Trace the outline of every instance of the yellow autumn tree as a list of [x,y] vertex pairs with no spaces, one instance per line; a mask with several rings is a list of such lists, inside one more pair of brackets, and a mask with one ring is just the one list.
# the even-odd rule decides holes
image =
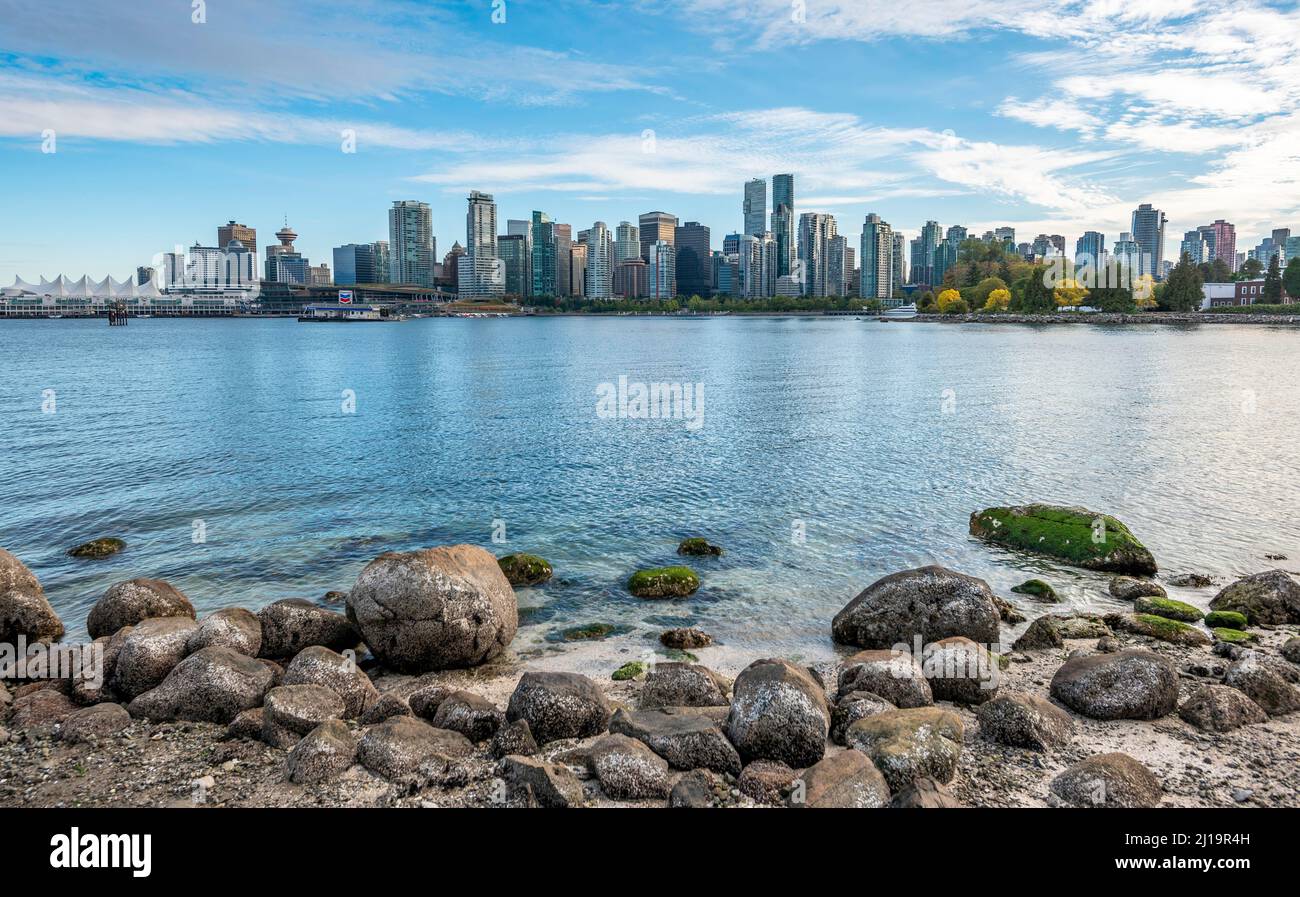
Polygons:
[[1074,280],[1064,280],[1054,288],[1053,294],[1057,307],[1068,306],[1075,307],[1084,305],[1089,293],[1087,289],[1081,286]]
[[955,289],[946,289],[939,293],[937,300],[938,307],[940,312],[946,314],[957,303],[963,301],[959,291]]
[[994,289],[989,294],[986,303],[983,307],[983,311],[999,312],[1006,311],[1009,306],[1011,295],[1009,290],[1005,289]]

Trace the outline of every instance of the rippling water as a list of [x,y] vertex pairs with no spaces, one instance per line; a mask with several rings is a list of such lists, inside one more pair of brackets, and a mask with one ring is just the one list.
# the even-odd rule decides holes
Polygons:
[[[84,635],[85,613],[111,583],[135,576],[164,577],[185,591],[202,611],[347,589],[366,562],[382,551],[458,542],[476,542],[496,552],[531,551],[551,559],[557,575],[548,586],[519,592],[526,619],[517,648],[542,643],[572,624],[608,620],[649,636],[668,625],[699,624],[736,649],[814,658],[830,656],[829,619],[857,591],[887,572],[935,561],[983,577],[1008,598],[1007,588],[1031,574],[1048,577],[1072,606],[1111,607],[1104,578],[992,549],[967,537],[968,515],[984,505],[1040,500],[1083,505],[1117,514],[1150,546],[1164,572],[1200,571],[1226,578],[1271,567],[1265,552],[1300,558],[1300,503],[1297,499],[1299,335],[1294,330],[1244,326],[1135,327],[890,324],[841,318],[420,319],[391,325],[305,326],[290,320],[139,320],[111,330],[101,321],[1,321],[0,543],[34,569],[74,637]],[[694,432],[679,420],[604,420],[596,415],[597,386],[627,379],[705,384],[704,425]],[[621,585],[635,568],[673,562],[678,539],[696,533],[725,546],[725,557],[695,561],[704,587],[687,601],[642,603]],[[75,561],[65,549],[101,534],[121,536],[130,547],[107,561]],[[1170,591],[1204,608],[1213,591]],[[344,390],[355,394],[355,414],[343,413]],[[206,526],[206,542],[191,540],[196,519]],[[491,541],[499,520],[508,542]],[[52,389],[56,413],[42,412]]]

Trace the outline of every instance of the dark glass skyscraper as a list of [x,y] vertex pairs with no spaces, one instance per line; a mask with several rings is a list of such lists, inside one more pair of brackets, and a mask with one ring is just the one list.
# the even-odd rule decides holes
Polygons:
[[711,273],[709,268],[711,251],[710,240],[710,229],[698,222],[688,222],[675,228],[677,294],[687,297],[695,295],[706,297],[710,294]]
[[553,223],[546,213],[536,210],[532,214],[532,272],[532,296],[553,297],[557,295],[556,272],[556,238]]

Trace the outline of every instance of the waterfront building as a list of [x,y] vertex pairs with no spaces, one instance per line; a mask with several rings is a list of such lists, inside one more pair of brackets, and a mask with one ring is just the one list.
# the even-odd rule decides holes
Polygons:
[[1105,235],[1096,231],[1086,231],[1076,242],[1076,249],[1075,258],[1077,264],[1083,264],[1083,260],[1087,259],[1089,264],[1095,269],[1101,262],[1105,254]]
[[571,296],[579,297],[586,295],[587,286],[586,281],[588,249],[586,242],[571,242],[568,254],[569,264],[568,284]]
[[744,187],[743,212],[743,219],[744,233],[753,236],[761,236],[767,229],[766,198],[767,185],[765,179],[756,178],[748,181]]
[[[676,259],[674,243],[659,238],[649,249],[647,280],[647,290],[649,298],[657,300],[667,300],[675,297],[676,277],[675,267]],[[642,235],[643,241],[646,228],[644,215],[642,218]]]
[[154,280],[157,275],[156,269],[150,266],[138,266],[136,273],[136,281],[137,285],[142,285]]
[[675,232],[679,221],[675,216],[659,211],[645,213],[639,216],[639,226],[638,233],[642,257],[649,262],[651,249],[658,242],[665,242],[670,246],[675,245]]
[[492,195],[472,189],[467,199],[465,257],[460,260],[458,267],[458,293],[462,299],[478,300],[499,298],[505,293],[505,271],[497,253],[497,209]]
[[1185,232],[1184,237],[1180,244],[1180,258],[1184,255],[1188,256],[1193,264],[1199,264],[1209,261],[1212,256],[1204,234],[1199,228]]
[[499,256],[504,266],[504,297],[516,300],[526,297],[530,286],[528,266],[527,237],[522,234],[507,234],[499,236],[497,245]]
[[553,223],[546,213],[539,211],[533,211],[531,221],[532,262],[531,267],[531,295],[541,297],[553,297],[557,295],[556,277],[556,237]]
[[831,242],[838,235],[834,217],[825,213],[803,213],[800,217],[798,252],[799,271],[803,286],[803,295],[819,298],[824,298],[833,295],[830,264]]
[[1130,232],[1122,232],[1113,247],[1113,257],[1122,274],[1123,281],[1134,280],[1142,274],[1142,267],[1141,248]]
[[351,285],[363,283],[379,283],[387,281],[387,242],[380,241],[375,243],[359,244],[348,244],[334,248],[332,254],[334,266],[334,283],[341,285]]
[[329,285],[333,283],[330,268],[328,263],[322,263],[319,265],[309,267],[308,282],[311,285]]
[[850,268],[848,261],[848,242],[845,236],[836,234],[827,241],[827,270],[826,295],[832,297],[841,297],[846,296],[848,292],[847,285]]
[[1151,275],[1156,278],[1163,278],[1164,266],[1164,243],[1167,218],[1164,212],[1155,208],[1149,203],[1142,203],[1132,214],[1132,238],[1139,248],[1139,273]]
[[648,294],[648,264],[638,254],[624,260],[617,265],[614,271],[614,295],[627,299],[645,298]]
[[560,296],[581,295],[580,287],[576,294],[572,288],[573,279],[572,274],[572,225],[557,222],[553,226],[556,262],[555,267],[555,295]]
[[613,274],[612,261],[614,250],[614,241],[604,221],[596,221],[591,228],[584,232],[585,238],[580,241],[586,246],[584,295],[589,298],[603,300],[613,298]]
[[899,269],[893,255],[897,242],[892,227],[874,212],[866,216],[860,241],[861,258],[860,277],[858,292],[862,299],[890,300],[895,293],[894,278]]
[[1209,255],[1203,261],[1221,260],[1233,271],[1237,270],[1236,257],[1236,244],[1235,225],[1219,218],[1211,224],[1201,226],[1197,228],[1206,243]]
[[737,234],[735,239],[738,281],[737,286],[739,296],[748,299],[764,297],[763,287],[764,273],[762,243],[758,237],[748,234]]
[[457,290],[460,262],[466,254],[464,247],[456,240],[452,247],[443,259],[440,285],[453,292]]
[[893,236],[892,259],[892,295],[901,296],[903,292],[903,287],[907,280],[907,272],[905,254],[905,236],[900,232],[895,232]]
[[695,296],[708,297],[711,293],[711,282],[709,262],[711,251],[710,228],[692,220],[674,228],[676,293],[685,297]]
[[270,245],[266,247],[265,271],[264,276],[267,281],[303,284],[310,283],[310,261],[296,250],[293,244],[298,235],[286,223],[275,235],[280,242],[276,245]]
[[432,232],[431,208],[427,203],[411,200],[394,201],[389,211],[389,279],[391,283],[431,287],[435,281],[436,240]]
[[507,224],[507,236],[523,238],[522,288],[518,295],[524,297],[531,295],[532,283],[532,257],[533,253],[532,236],[532,224],[531,219],[508,219]]
[[941,242],[941,229],[937,221],[928,220],[917,237],[911,241],[911,272],[910,281],[915,284],[934,286],[941,282],[939,278],[934,278],[934,254]]
[[256,229],[231,220],[225,225],[218,226],[216,245],[220,247],[228,246],[231,241],[238,241],[256,257],[257,252]]
[[1300,235],[1286,237],[1281,261],[1287,263],[1293,258],[1300,256]]
[[641,258],[641,252],[638,227],[626,221],[622,221],[615,229],[615,253],[614,260],[616,266],[632,258]]

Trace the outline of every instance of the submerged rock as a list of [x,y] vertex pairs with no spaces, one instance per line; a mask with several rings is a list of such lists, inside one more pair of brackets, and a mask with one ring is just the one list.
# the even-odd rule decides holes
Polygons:
[[112,585],[91,609],[86,622],[87,630],[92,639],[112,635],[125,626],[133,626],[149,618],[182,617],[193,620],[196,615],[193,605],[183,593],[165,581],[146,578],[137,578]]
[[490,553],[473,545],[456,545],[403,553],[387,553],[375,559],[363,570],[348,597],[348,613],[375,656],[387,666],[406,673],[476,665],[497,656],[514,638],[518,624],[518,608],[513,588]]
[[68,555],[75,558],[92,559],[101,559],[112,555],[126,548],[126,543],[118,537],[102,537],[81,544],[67,551]]
[[1209,575],[1194,573],[1189,573],[1179,574],[1167,577],[1167,581],[1173,586],[1181,588],[1207,588],[1213,585],[1215,580]]
[[1148,651],[1129,650],[1116,653],[1072,657],[1058,669],[1051,682],[1051,696],[1075,711],[1091,718],[1104,720],[1125,719],[1156,719],[1175,710],[1179,694],[1177,671],[1169,661]]
[[895,573],[877,580],[837,613],[832,623],[832,634],[836,642],[871,649],[890,649],[899,644],[910,646],[918,639],[923,644],[954,636],[962,636],[983,644],[996,644],[999,633],[999,615],[992,592],[985,581],[937,566],[929,566]]
[[757,660],[740,673],[733,686],[733,697],[726,727],[728,736],[744,760],[763,759],[779,760],[793,767],[806,767],[820,760],[824,753],[829,726],[829,713],[823,688],[807,671],[784,660]]
[[627,589],[634,596],[647,599],[656,599],[686,597],[698,590],[700,583],[698,577],[690,568],[682,566],[646,569],[638,571],[631,576],[627,582]]
[[511,586],[535,586],[550,580],[553,574],[552,566],[545,559],[533,554],[518,553],[505,556],[498,560],[498,565]]
[[1053,780],[1050,790],[1067,803],[1077,807],[1147,808],[1159,806],[1163,794],[1159,781],[1149,769],[1129,755],[1121,753],[1111,753],[1091,757],[1068,768]]
[[1011,592],[1028,595],[1038,600],[1048,602],[1057,602],[1061,600],[1052,586],[1043,580],[1039,579],[1031,579],[1011,588]]
[[677,628],[664,631],[659,638],[661,643],[667,648],[682,650],[695,650],[713,645],[713,639],[707,632],[694,628]]
[[1039,504],[990,508],[971,514],[970,534],[990,543],[1046,556],[1086,569],[1142,576],[1154,575],[1157,571],[1156,562],[1147,548],[1116,518],[1082,508]]
[[719,556],[723,554],[723,549],[716,545],[710,544],[706,539],[698,537],[693,537],[682,540],[677,549],[678,555],[695,556]]
[[50,604],[36,576],[17,557],[0,548],[0,643],[16,644],[21,636],[29,643],[56,641],[63,636],[65,631],[63,623]]
[[1235,611],[1245,615],[1250,623],[1273,625],[1289,623],[1300,623],[1300,586],[1287,572],[1280,570],[1271,570],[1243,577],[1220,591],[1210,603],[1210,609]]
[[999,596],[995,595],[993,599],[994,604],[997,609],[1002,622],[1014,625],[1025,622],[1026,618],[1009,602]]

